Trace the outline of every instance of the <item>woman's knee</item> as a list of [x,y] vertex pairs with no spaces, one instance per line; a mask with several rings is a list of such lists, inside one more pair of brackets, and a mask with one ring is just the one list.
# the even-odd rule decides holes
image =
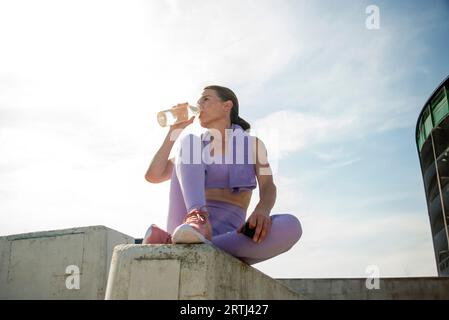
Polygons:
[[302,226],[298,218],[291,214],[281,214],[279,215],[273,215],[271,219],[275,220],[279,219],[279,222],[281,222],[282,231],[282,235],[285,237],[286,241],[291,246],[298,242],[302,235]]

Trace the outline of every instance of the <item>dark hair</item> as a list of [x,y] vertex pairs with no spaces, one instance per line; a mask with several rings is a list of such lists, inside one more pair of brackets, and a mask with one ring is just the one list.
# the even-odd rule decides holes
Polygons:
[[251,128],[250,124],[239,116],[239,105],[237,97],[234,92],[230,89],[225,87],[215,85],[211,85],[204,88],[204,90],[208,89],[216,91],[217,95],[222,101],[226,101],[231,100],[233,104],[230,117],[231,123],[237,124],[241,126],[244,131],[245,131]]

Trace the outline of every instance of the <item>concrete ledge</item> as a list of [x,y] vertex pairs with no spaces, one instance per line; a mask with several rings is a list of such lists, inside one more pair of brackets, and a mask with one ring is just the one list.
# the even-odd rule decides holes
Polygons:
[[294,290],[302,293],[311,299],[354,300],[364,299],[371,300],[411,300],[418,299],[423,300],[427,299],[438,300],[445,300],[449,299],[449,278],[441,277],[420,277],[416,278],[379,278],[379,289],[368,289],[366,286],[366,279],[362,278],[318,279],[279,279],[277,280]]
[[108,273],[113,249],[116,244],[135,243],[133,238],[103,226],[93,226],[59,230],[37,232],[0,237],[0,299],[104,299]]
[[293,291],[279,282],[224,252],[206,244],[184,245],[120,245],[115,247],[111,264],[106,293],[106,299],[179,299],[183,300],[196,299],[304,299],[302,295]]

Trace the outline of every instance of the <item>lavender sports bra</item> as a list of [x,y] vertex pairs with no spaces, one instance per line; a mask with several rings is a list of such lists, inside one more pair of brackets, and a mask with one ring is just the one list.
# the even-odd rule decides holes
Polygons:
[[213,163],[211,164],[206,164],[206,178],[205,187],[206,189],[213,188],[229,188],[229,164],[223,164]]
[[218,188],[230,188],[234,192],[238,192],[244,190],[253,190],[256,186],[256,184],[250,185],[252,184],[236,186],[232,188],[230,186],[230,169],[234,164],[225,163],[224,158],[221,163],[214,162],[210,164],[205,164],[205,189]]
[[[244,137],[243,130],[240,136],[239,144],[237,144],[237,140],[238,136],[233,136],[231,141],[232,145],[232,150],[238,150],[234,153],[229,154],[233,159],[229,159],[225,154],[213,156],[211,156],[205,164],[205,188],[227,188],[231,189],[231,192],[238,192],[242,190],[251,190],[256,188],[257,184],[256,178],[255,165],[248,160],[250,160],[249,153],[251,149],[250,140],[249,136]],[[237,129],[242,130],[240,126],[233,124],[232,125],[234,132],[240,132],[235,130]],[[203,147],[208,148],[210,141],[204,141],[203,138]],[[222,161],[216,161],[219,156]],[[209,154],[209,148],[206,154]],[[239,161],[243,159],[243,163]],[[242,158],[238,156],[244,156]]]

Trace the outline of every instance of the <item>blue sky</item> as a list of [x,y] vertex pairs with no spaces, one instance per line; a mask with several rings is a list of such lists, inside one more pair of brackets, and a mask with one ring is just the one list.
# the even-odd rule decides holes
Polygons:
[[[102,224],[137,238],[142,237],[147,225],[154,222],[164,227],[168,203],[168,182],[156,185],[145,182],[143,175],[167,131],[156,124],[156,113],[181,101],[195,102],[206,84],[220,84],[232,88],[240,99],[240,114],[253,125],[253,133],[266,142],[270,161],[274,165],[278,196],[273,213],[293,213],[303,222],[304,234],[299,243],[287,253],[254,266],[271,276],[285,278],[364,277],[368,265],[378,265],[381,276],[435,276],[436,272],[430,229],[414,136],[415,124],[423,104],[435,88],[449,73],[448,51],[449,5],[446,1],[217,1],[168,1],[84,1],[0,2],[0,235]],[[368,5],[379,6],[380,27],[377,31],[365,28]],[[184,132],[199,132],[201,128],[196,122]],[[249,210],[257,204],[258,195],[255,191]]]

